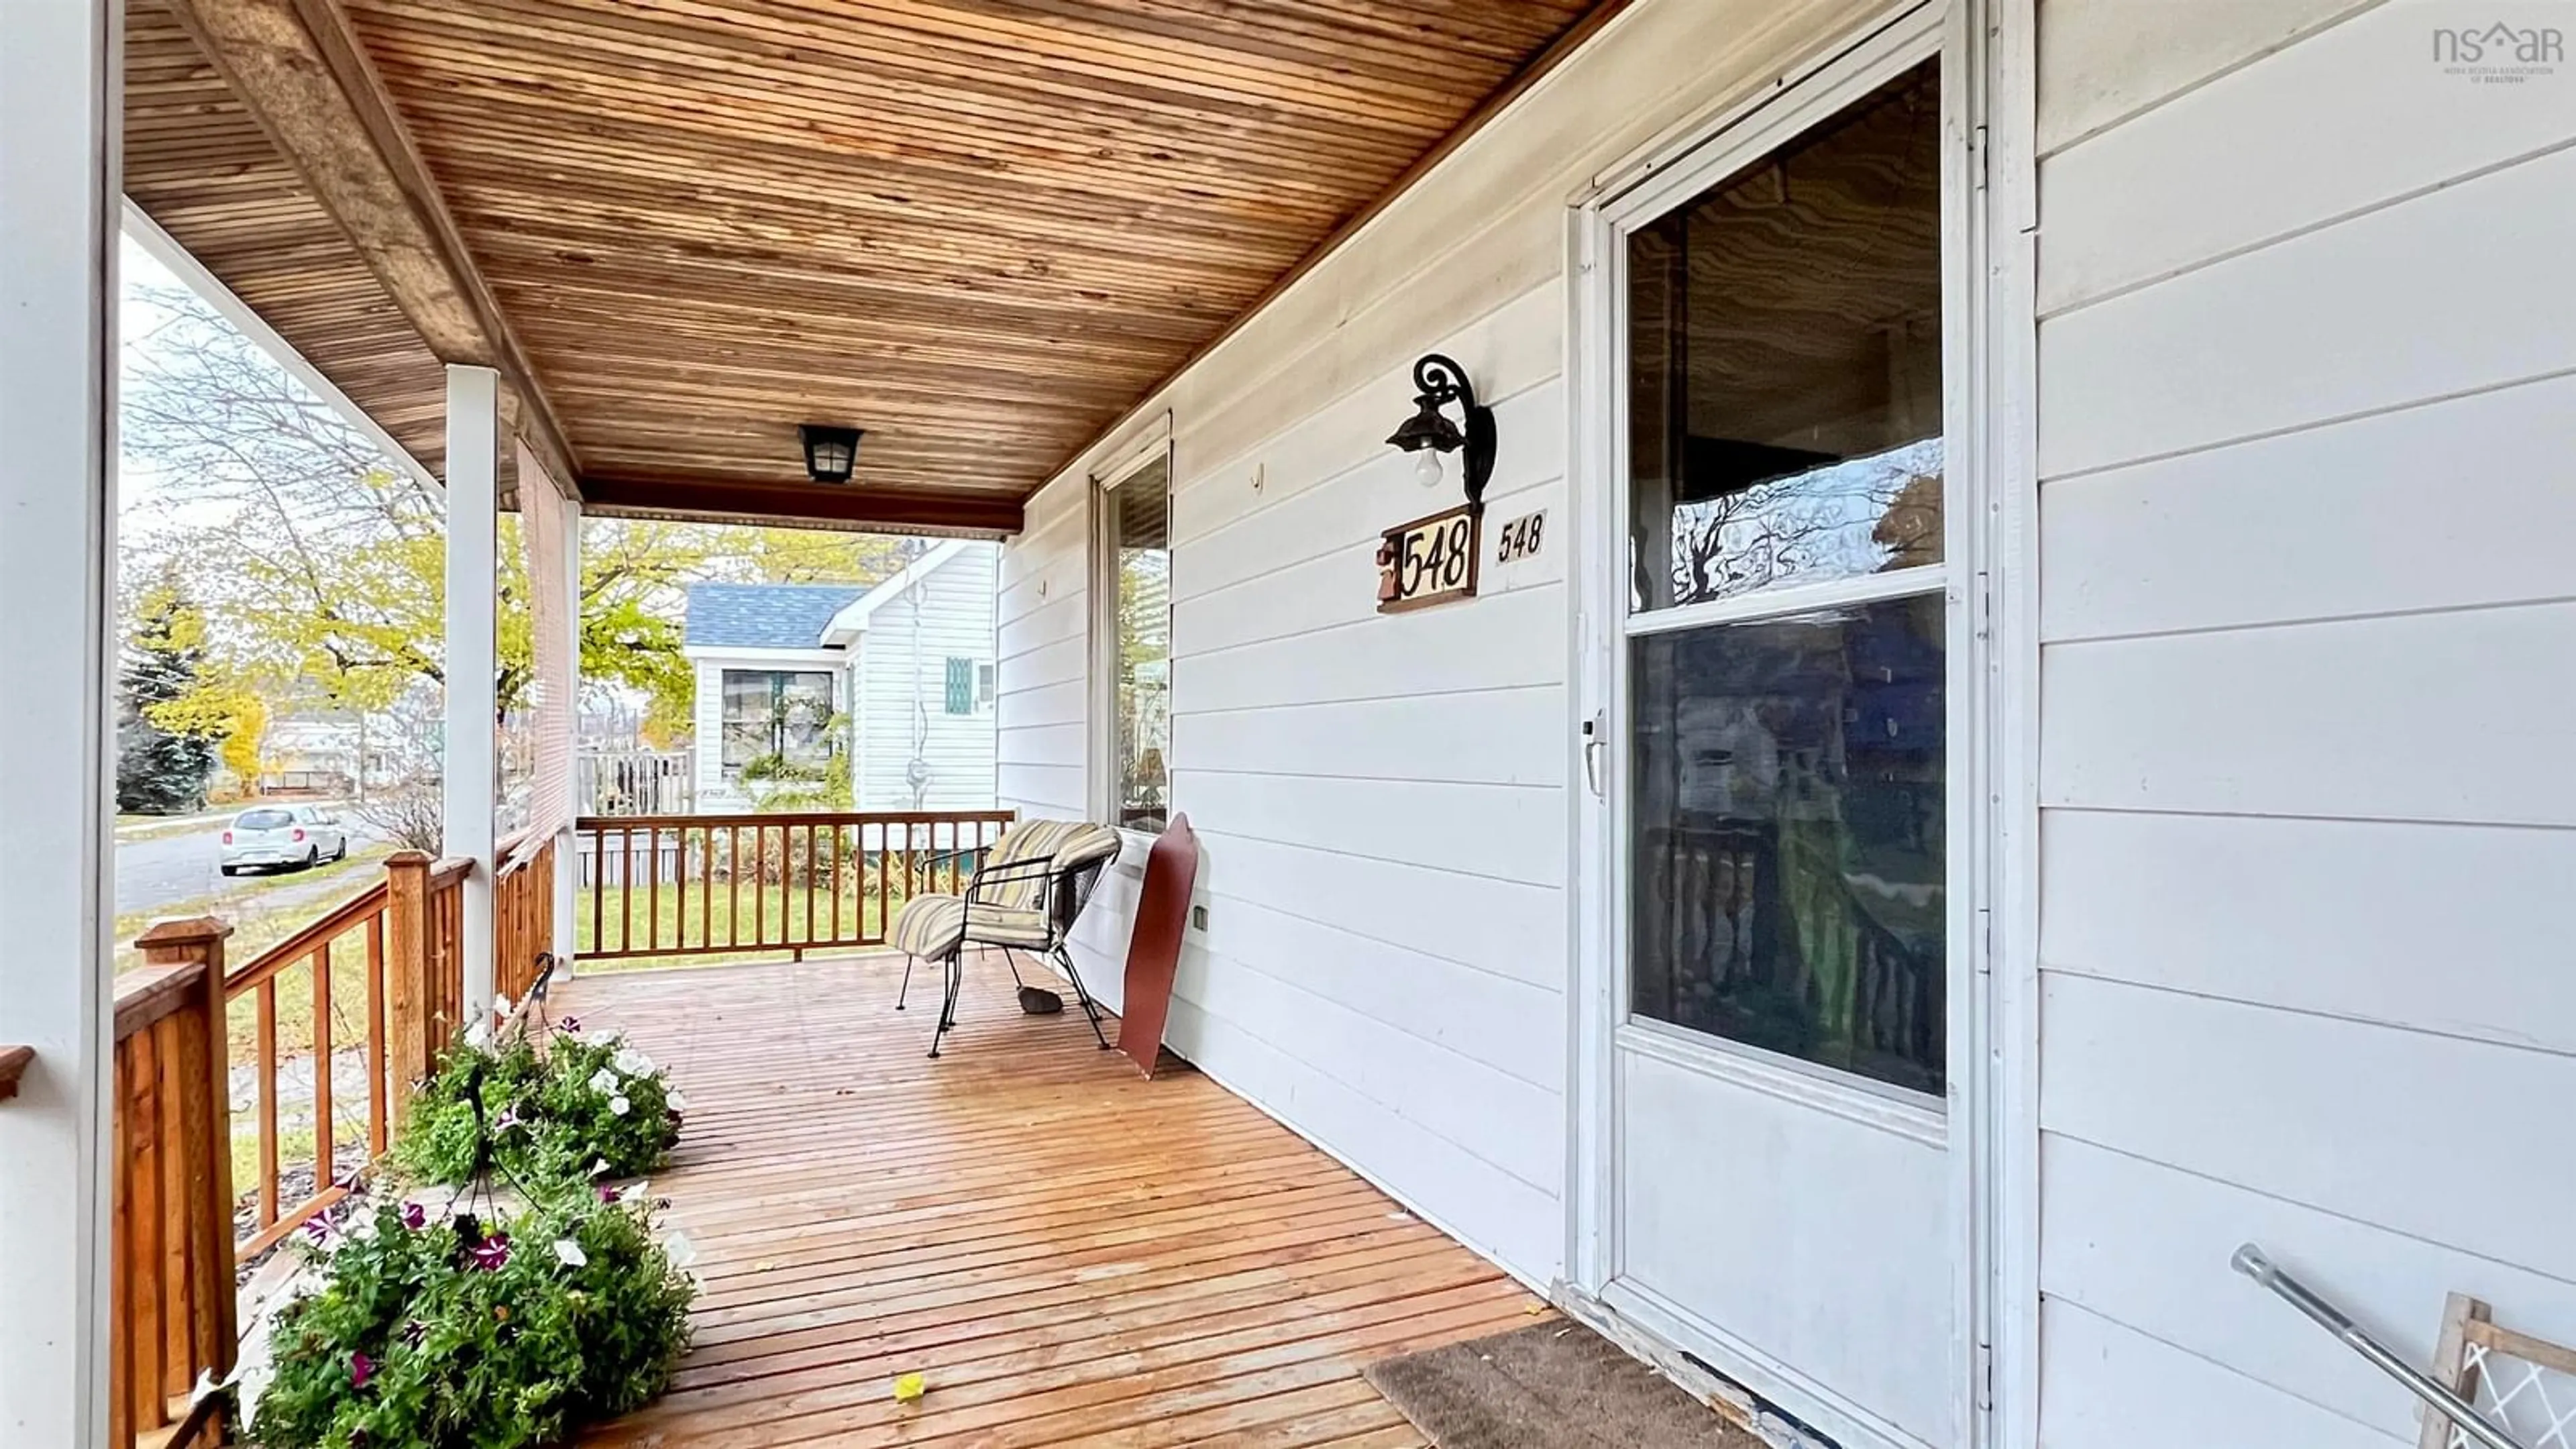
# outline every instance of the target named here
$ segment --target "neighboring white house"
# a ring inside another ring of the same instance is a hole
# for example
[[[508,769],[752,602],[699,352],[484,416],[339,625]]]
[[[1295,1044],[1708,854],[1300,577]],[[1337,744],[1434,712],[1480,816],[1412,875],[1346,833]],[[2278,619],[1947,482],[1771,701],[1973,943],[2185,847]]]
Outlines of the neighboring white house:
[[[819,766],[837,749],[849,751],[856,807],[865,810],[990,808],[995,794],[994,627],[996,544],[950,539],[935,544],[905,569],[872,588],[822,584],[694,585],[688,591],[684,651],[695,669],[694,748],[698,810],[714,812],[747,808],[754,798],[741,779],[744,765],[767,754]]]

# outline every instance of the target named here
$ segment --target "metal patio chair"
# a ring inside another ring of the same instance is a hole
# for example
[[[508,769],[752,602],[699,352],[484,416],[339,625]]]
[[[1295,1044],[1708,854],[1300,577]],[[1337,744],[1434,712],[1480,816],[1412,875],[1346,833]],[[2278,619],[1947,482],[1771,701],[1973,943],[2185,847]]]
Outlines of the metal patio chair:
[[[1082,979],[1067,945],[1072,928],[1107,866],[1120,853],[1121,836],[1108,826],[1079,821],[1029,820],[1011,826],[991,846],[952,854],[977,857],[970,879],[961,894],[924,894],[907,901],[896,917],[890,940],[908,956],[896,1009],[903,1009],[914,962],[939,961],[945,969],[945,991],[929,1057],[938,1058],[946,1031],[952,1029],[963,978],[962,955],[968,944],[1000,947],[1025,996],[1030,989],[1020,974],[1014,951],[1026,950],[1052,962],[1073,984],[1078,1001],[1103,1050],[1111,1049],[1101,1028],[1101,1013]]]

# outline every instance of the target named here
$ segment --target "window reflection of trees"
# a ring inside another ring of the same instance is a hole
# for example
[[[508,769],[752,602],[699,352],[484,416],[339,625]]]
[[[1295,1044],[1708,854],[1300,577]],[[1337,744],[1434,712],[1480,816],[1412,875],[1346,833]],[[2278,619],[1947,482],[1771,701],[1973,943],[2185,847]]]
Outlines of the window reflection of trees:
[[[1672,603],[1681,605],[1721,599],[1801,580],[1833,580],[1939,561],[1942,529],[1941,492],[1942,442],[1933,438],[1755,484],[1717,497],[1678,504],[1673,510]]]

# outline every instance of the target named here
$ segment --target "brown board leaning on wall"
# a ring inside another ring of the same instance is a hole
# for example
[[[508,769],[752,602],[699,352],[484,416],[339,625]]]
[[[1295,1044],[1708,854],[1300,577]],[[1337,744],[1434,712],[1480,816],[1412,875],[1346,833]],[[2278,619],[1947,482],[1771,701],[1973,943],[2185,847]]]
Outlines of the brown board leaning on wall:
[[[1188,921],[1199,849],[1185,813],[1175,813],[1150,850],[1125,967],[1118,1048],[1134,1060],[1149,1080],[1154,1075],[1180,950]]]

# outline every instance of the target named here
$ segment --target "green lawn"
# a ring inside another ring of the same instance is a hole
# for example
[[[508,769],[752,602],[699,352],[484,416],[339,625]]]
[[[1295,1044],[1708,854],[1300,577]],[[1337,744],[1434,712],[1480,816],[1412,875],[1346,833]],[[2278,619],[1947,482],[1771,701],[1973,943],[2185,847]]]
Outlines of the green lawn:
[[[243,885],[217,895],[167,904],[116,918],[118,973],[140,969],[144,963],[133,941],[156,920],[211,915],[230,923],[235,931],[226,943],[227,969],[234,972],[382,878],[381,861],[390,848],[379,846],[352,854],[350,858],[281,877],[247,877]],[[352,930],[332,942],[332,990],[333,1042],[342,1047],[366,1041],[366,939],[362,930]],[[309,1052],[315,1035],[311,967],[294,964],[281,974],[275,988],[276,1028],[281,1058]],[[229,1019],[232,1060],[238,1064],[251,1060],[256,1041],[256,993],[247,993],[232,1003]],[[311,888],[318,882],[334,887],[318,894]]]
[[[857,880],[848,881],[839,893],[836,933],[833,892],[750,882],[708,884],[701,879],[683,889],[673,884],[583,890],[575,893],[575,953],[584,971],[605,971],[659,964],[710,964],[773,957],[801,942],[814,952],[861,949],[862,938],[881,938],[888,910],[899,911],[904,898],[900,881],[882,906],[872,887],[863,892]],[[685,950],[688,954],[600,959],[601,941],[608,950]]]

